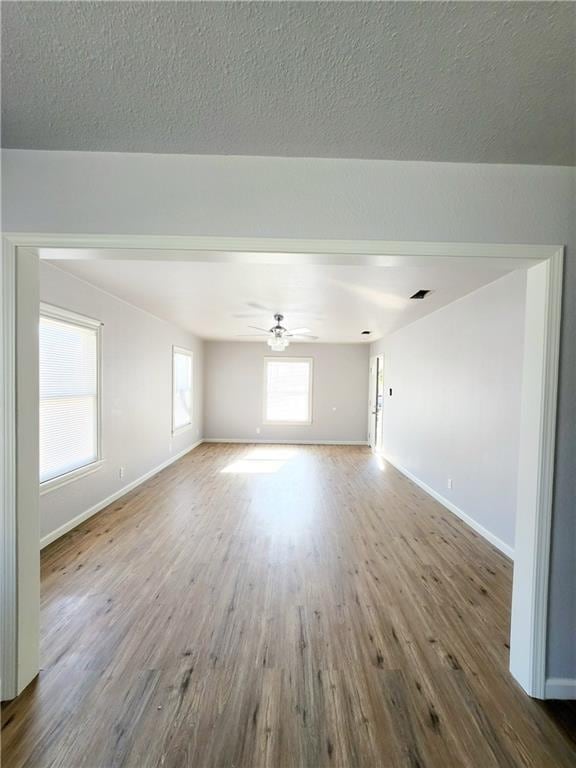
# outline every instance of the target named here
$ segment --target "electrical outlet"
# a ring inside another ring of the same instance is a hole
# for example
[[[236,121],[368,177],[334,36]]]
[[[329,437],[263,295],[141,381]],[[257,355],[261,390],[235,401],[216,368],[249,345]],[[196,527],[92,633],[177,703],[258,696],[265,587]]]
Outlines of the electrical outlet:
[[[125,468],[124,466],[120,466],[119,471],[119,478],[122,479],[124,478],[125,474]]]
[[[260,434],[261,430],[260,427],[257,427],[256,429],[256,433],[259,434]]]
[[[448,478],[447,483],[447,488],[450,490],[452,490],[453,486],[453,480],[450,478]]]

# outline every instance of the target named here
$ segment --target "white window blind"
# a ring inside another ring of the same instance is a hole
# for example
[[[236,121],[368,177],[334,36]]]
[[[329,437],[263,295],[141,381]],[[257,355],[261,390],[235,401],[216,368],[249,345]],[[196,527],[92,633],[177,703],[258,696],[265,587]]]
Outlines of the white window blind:
[[[188,426],[192,423],[193,379],[192,352],[181,348],[173,347],[173,417],[172,426],[173,432]]]
[[[265,358],[265,398],[264,421],[271,423],[282,423],[305,424],[311,422],[311,394],[312,360],[307,358]]]
[[[95,462],[99,459],[99,323],[87,319],[86,325],[80,320],[70,320],[58,315],[59,310],[44,309],[50,314],[41,313],[39,339],[40,407],[40,482],[43,483]]]

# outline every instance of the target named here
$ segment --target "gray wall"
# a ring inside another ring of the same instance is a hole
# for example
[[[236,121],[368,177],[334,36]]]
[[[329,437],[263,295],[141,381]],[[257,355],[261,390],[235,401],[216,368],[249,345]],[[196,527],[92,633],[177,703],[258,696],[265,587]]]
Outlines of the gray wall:
[[[293,344],[283,353],[273,354],[264,343],[207,341],[204,345],[205,358],[204,377],[204,437],[208,439],[240,439],[253,440],[365,442],[367,438],[369,344]],[[264,360],[266,356],[313,358],[312,421],[311,425],[266,425],[262,423],[263,409]]]
[[[576,677],[576,516],[573,509],[576,496],[575,440],[576,400],[576,175],[574,168],[512,165],[165,155],[3,150],[3,229],[15,232],[198,235],[405,240],[563,244],[567,245],[564,291],[550,591],[548,667],[549,677]]]
[[[42,261],[40,267],[40,297],[43,301],[93,317],[103,322],[102,339],[102,442],[104,465],[95,472],[40,496],[41,537],[45,537],[68,522],[193,444],[202,436],[203,344],[195,337]],[[192,350],[194,354],[194,416],[192,429],[171,437],[172,345],[178,345]],[[125,476],[121,479],[119,474],[120,465],[125,467]]]
[[[395,463],[408,470],[511,549],[514,544],[520,416],[526,273],[519,271],[506,276],[398,331],[372,345],[371,354],[383,353],[385,358],[385,396],[383,406],[383,452]],[[448,489],[448,477],[453,481],[453,489]]]

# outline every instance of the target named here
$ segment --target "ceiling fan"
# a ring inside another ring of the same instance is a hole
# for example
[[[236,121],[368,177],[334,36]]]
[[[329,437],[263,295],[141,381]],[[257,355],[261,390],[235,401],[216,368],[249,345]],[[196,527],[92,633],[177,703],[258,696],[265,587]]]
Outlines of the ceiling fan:
[[[285,316],[277,312],[274,316],[276,323],[270,329],[266,329],[254,326],[247,326],[261,332],[256,334],[243,334],[238,337],[266,337],[268,346],[274,351],[280,352],[285,350],[289,345],[291,339],[300,338],[305,339],[316,340],[318,337],[311,334],[309,328],[297,328],[290,331],[281,324]]]
[[[232,317],[240,319],[253,319],[260,318],[265,314],[270,314],[274,315],[274,310],[268,306],[255,302],[246,302],[243,306],[252,311],[246,311],[233,313]],[[299,316],[305,316],[308,318],[312,318],[323,321],[324,317],[318,313],[317,308],[313,305],[304,305],[299,303],[297,308],[291,307],[289,312],[290,318],[294,315]]]

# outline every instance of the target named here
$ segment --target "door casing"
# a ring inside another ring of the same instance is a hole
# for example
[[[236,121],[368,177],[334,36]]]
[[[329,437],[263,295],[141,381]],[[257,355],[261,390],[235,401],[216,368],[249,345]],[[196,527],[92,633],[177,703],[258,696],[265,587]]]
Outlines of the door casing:
[[[368,430],[369,444],[374,451],[382,450],[383,422],[383,406],[378,406],[378,394],[379,390],[378,377],[380,372],[383,372],[384,366],[384,354],[380,354],[370,357],[369,366]],[[376,410],[379,410],[380,417],[376,420]]]
[[[548,245],[283,239],[176,236],[51,234],[7,233],[2,240],[2,306],[2,430],[0,466],[2,486],[2,589],[0,596],[2,623],[1,651],[2,699],[14,698],[35,676],[39,668],[39,568],[38,495],[33,480],[37,475],[38,448],[37,413],[33,381],[26,382],[38,356],[34,330],[38,282],[39,248],[63,248],[61,258],[86,258],[89,248],[91,258],[156,259],[163,250],[166,260],[215,261],[232,263],[315,264],[398,266],[495,264],[508,269],[527,268],[526,327],[521,414],[521,430],[510,658],[511,673],[529,695],[545,699],[548,584],[554,460],[563,260],[564,246]]]

